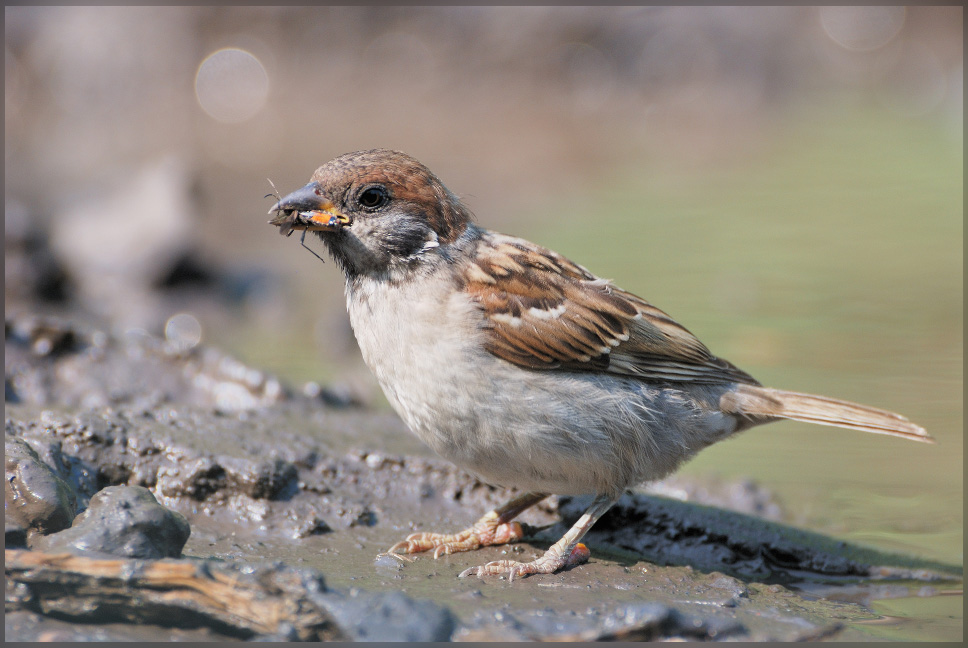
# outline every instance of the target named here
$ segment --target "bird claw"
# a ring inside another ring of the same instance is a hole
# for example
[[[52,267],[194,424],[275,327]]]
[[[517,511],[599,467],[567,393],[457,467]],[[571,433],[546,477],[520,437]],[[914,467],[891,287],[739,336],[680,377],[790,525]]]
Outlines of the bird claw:
[[[534,561],[526,563],[510,560],[503,560],[493,561],[480,566],[467,569],[460,573],[458,577],[463,578],[474,575],[480,577],[506,575],[509,582],[513,582],[519,576],[523,577],[533,574],[547,574],[554,573],[562,569],[586,563],[591,553],[584,544],[578,543],[566,557],[553,547],[542,556]]]
[[[412,563],[415,559],[405,555],[402,555],[396,551],[397,546],[401,543],[399,543],[385,552],[378,553],[376,557],[378,559],[384,557],[390,557],[397,560],[401,562],[407,562]]]
[[[503,544],[524,537],[525,533],[520,523],[514,522],[499,524],[491,524],[484,522],[479,522],[469,528],[456,534],[446,534],[427,532],[411,534],[404,540],[393,545],[386,553],[396,553],[400,552],[411,554],[434,550],[433,558],[437,559],[442,555],[474,550],[484,546]]]

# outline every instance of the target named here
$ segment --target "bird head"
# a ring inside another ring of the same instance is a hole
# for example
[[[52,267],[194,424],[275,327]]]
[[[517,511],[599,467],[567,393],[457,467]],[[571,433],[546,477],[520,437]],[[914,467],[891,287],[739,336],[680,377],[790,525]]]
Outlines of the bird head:
[[[286,235],[298,230],[315,232],[348,276],[370,273],[384,273],[400,267],[418,264],[440,254],[440,248],[456,240],[466,228],[470,220],[469,212],[429,169],[413,158],[401,152],[381,149],[344,154],[319,167],[305,186],[281,198],[268,212],[274,216],[269,222]]]

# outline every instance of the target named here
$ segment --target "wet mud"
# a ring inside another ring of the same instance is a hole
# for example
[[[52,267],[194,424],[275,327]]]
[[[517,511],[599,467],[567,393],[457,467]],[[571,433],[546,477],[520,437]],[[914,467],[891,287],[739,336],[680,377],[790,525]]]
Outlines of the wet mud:
[[[212,348],[183,346],[145,334],[119,336],[69,320],[31,316],[6,321],[6,635],[9,640],[457,640],[861,640],[873,638],[864,628],[879,618],[868,607],[877,597],[940,593],[960,585],[960,568],[880,553],[786,526],[781,503],[753,483],[700,483],[679,479],[627,494],[585,537],[593,555],[588,563],[557,573],[516,580],[456,578],[465,568],[500,558],[531,559],[551,545],[588,504],[581,498],[552,497],[520,518],[538,530],[525,542],[433,559],[423,554],[404,561],[381,553],[414,530],[458,531],[516,493],[485,484],[428,452],[394,416],[317,392],[311,397]]]

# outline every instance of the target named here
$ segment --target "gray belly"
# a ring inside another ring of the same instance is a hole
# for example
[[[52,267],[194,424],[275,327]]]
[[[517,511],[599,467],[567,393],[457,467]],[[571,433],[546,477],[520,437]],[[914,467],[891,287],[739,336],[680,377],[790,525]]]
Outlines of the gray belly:
[[[691,386],[689,391],[649,385],[634,379],[584,373],[555,373],[523,370],[496,358],[487,357],[489,380],[438,370],[436,380],[387,381],[382,385],[397,411],[417,435],[440,455],[475,473],[490,483],[558,494],[615,493],[639,483],[664,477],[701,449],[735,432],[737,422],[714,407],[723,388]]]

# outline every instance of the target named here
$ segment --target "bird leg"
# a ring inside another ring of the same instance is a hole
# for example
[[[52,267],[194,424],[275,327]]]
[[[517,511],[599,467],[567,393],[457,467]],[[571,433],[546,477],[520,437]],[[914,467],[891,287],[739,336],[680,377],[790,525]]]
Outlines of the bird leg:
[[[434,550],[434,560],[441,555],[473,550],[485,546],[503,544],[524,537],[525,533],[520,523],[510,521],[523,511],[546,498],[548,494],[534,493],[526,493],[487,513],[470,527],[456,534],[447,534],[428,532],[411,534],[406,540],[399,542],[389,549],[387,553],[394,554],[401,551],[410,554]]]
[[[578,521],[570,528],[568,532],[543,555],[532,562],[525,563],[509,560],[494,561],[466,570],[458,576],[462,578],[473,574],[478,576],[507,574],[508,581],[513,581],[515,577],[539,573],[544,574],[553,573],[561,569],[586,562],[590,554],[586,546],[579,541],[602,515],[618,500],[617,496],[599,495]]]

